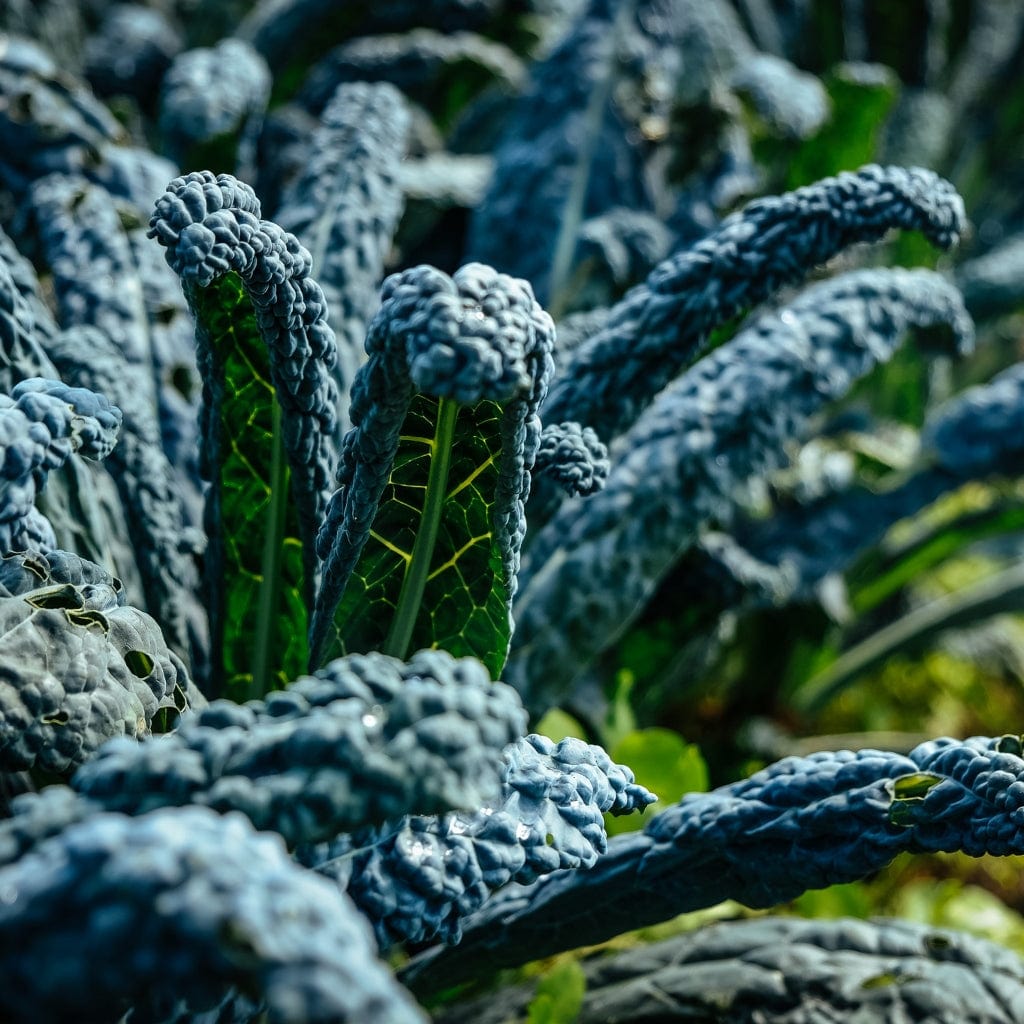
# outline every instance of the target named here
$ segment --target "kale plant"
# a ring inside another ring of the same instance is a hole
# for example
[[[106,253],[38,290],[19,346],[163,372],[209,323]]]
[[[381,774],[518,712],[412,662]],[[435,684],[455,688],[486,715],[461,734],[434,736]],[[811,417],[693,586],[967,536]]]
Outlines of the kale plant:
[[[1002,351],[1023,301],[1021,167],[986,108],[1017,81],[1024,17],[997,3],[930,4],[917,25],[878,4],[673,0],[389,0],[368,8],[316,0],[171,0],[138,5],[77,1],[4,10],[0,77],[0,1018],[14,1022],[331,1022],[483,1021],[1010,1022],[1021,1020],[1024,967],[1016,954],[977,937],[895,920],[822,922],[773,917],[651,937],[640,930],[732,901],[760,911],[882,871],[899,853],[1024,854],[1024,727],[1011,716],[986,718],[996,735],[933,739],[864,728],[833,752],[803,738],[876,666],[967,636],[1022,598],[1024,370]],[[983,554],[999,571],[928,605],[918,591],[944,559]],[[949,160],[942,128],[962,116],[973,170]],[[748,625],[809,618],[757,647]],[[677,769],[704,763],[677,733],[705,747],[715,788]],[[963,495],[981,491],[996,511],[967,523]],[[633,930],[632,949],[578,955]],[[726,740],[702,728],[717,705]],[[552,956],[540,973],[498,974]]]

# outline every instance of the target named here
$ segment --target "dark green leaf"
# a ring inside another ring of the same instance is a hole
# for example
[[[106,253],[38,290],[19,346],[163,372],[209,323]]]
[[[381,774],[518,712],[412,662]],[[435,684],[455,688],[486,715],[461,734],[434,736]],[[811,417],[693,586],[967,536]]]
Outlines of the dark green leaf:
[[[306,633],[307,614],[303,598],[302,552],[295,504],[288,500],[290,474],[284,454],[280,415],[270,374],[269,356],[252,305],[237,274],[228,273],[205,288],[189,287],[189,297],[211,352],[214,378],[223,380],[223,392],[214,406],[218,480],[215,484],[220,523],[218,543],[224,545],[221,554],[224,617],[223,668],[225,694],[242,700],[299,676],[307,667]],[[257,665],[263,671],[270,660],[277,670],[272,679],[254,682]]]
[[[500,406],[486,400],[471,406],[456,406],[422,394],[414,397],[402,428],[397,455],[368,539],[335,615],[335,639],[328,656],[379,649],[396,656],[425,647],[440,647],[457,656],[476,655],[496,677],[504,663],[511,631],[508,613],[510,595],[492,519],[501,453]],[[445,438],[438,436],[439,407],[448,404],[455,414],[447,475],[435,484],[437,500],[425,516],[432,470],[444,448]],[[418,540],[432,520],[436,527],[436,541],[429,552]],[[419,566],[426,567],[419,601],[409,592]]]
[[[896,99],[899,84],[895,76],[876,65],[868,69],[878,74],[857,73],[855,65],[841,65],[826,77],[826,85],[832,105],[832,115],[818,133],[799,147],[789,160],[786,188],[792,189],[870,162],[878,157],[879,139],[887,117]]]

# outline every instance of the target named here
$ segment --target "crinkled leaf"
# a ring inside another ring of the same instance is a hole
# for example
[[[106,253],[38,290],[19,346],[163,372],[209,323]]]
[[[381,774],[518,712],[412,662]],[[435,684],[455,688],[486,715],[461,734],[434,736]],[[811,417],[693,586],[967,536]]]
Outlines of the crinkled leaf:
[[[201,414],[203,471],[213,482],[207,499],[206,522],[210,538],[206,561],[211,626],[212,688],[241,699],[263,694],[305,668],[306,605],[312,602],[318,569],[312,545],[334,466],[333,434],[338,399],[329,372],[335,358],[334,334],[326,324],[326,307],[321,289],[310,277],[311,258],[295,237],[260,216],[260,205],[252,189],[228,175],[197,172],[174,179],[157,202],[148,234],[165,246],[167,262],[179,276],[196,321],[197,357],[204,384]]]
[[[224,543],[223,583],[224,611],[223,663],[226,693],[241,696],[252,685],[253,657],[259,630],[267,630],[268,649],[277,651],[278,677],[293,678],[306,669],[306,609],[302,598],[303,567],[296,506],[287,499],[290,474],[284,455],[267,350],[250,301],[237,274],[231,273],[194,292],[194,307],[223,376],[224,388],[219,407],[220,461],[219,520]],[[264,608],[263,586],[278,587],[283,598],[269,618]]]
[[[457,655],[473,654],[482,659],[495,677],[500,673],[512,631],[507,610],[511,598],[509,584],[501,570],[501,555],[492,522],[499,471],[501,410],[493,401],[458,407],[440,510],[425,509],[431,470],[446,440],[436,434],[440,401],[421,394],[414,399],[403,426],[392,472],[366,545],[336,613],[337,644],[339,651],[389,649],[389,627],[417,557],[430,557],[422,601],[408,645],[412,650],[436,645]],[[430,513],[438,516],[437,538],[433,551],[420,555],[414,545]]]
[[[365,343],[369,358],[354,381],[351,416],[354,427],[345,437],[335,492],[317,534],[317,550],[323,560],[322,581],[310,630],[313,662],[342,653],[377,649],[402,658],[411,648],[441,646],[458,656],[475,655],[497,677],[506,657],[511,630],[510,608],[515,592],[525,525],[524,508],[541,433],[537,412],[552,369],[553,325],[526,283],[477,264],[467,264],[452,277],[430,266],[420,266],[388,277]]]
[[[64,774],[89,759],[109,738],[126,735],[136,737],[149,733],[155,713],[177,697],[183,704],[190,685],[181,663],[169,652],[155,620],[126,603],[122,584],[98,566],[59,550],[45,555],[30,552],[0,561],[0,763],[6,771],[36,768]]]

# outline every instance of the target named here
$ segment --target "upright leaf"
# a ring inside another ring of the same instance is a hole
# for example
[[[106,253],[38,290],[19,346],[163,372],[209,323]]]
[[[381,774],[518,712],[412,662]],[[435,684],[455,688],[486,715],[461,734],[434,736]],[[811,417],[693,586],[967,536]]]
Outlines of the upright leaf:
[[[333,373],[341,401],[337,430],[339,440],[349,425],[347,407],[352,380],[366,356],[363,347],[367,324],[376,310],[385,264],[404,205],[398,174],[407,144],[411,117],[401,93],[388,82],[358,82],[341,84],[323,111],[319,126],[312,139],[303,172],[286,190],[275,219],[307,244],[312,256],[314,272],[324,291],[337,341],[338,357]]]
[[[205,517],[210,539],[206,565],[211,624],[212,689],[242,700],[270,691],[306,669],[307,610],[317,581],[312,542],[332,468],[330,437],[334,426],[336,393],[328,372],[334,360],[334,339],[319,286],[309,277],[310,257],[294,237],[259,217],[259,202],[250,188],[227,175],[198,172],[175,179],[157,205],[149,233],[167,247],[167,260],[180,277],[197,325],[198,362],[205,381],[201,425],[205,474],[212,480]]]
[[[496,677],[504,662],[511,634],[510,612],[525,525],[523,510],[541,434],[537,411],[550,375],[553,326],[526,283],[472,263],[450,277],[431,267],[417,267],[385,281],[382,307],[371,324],[366,346],[370,358],[354,383],[351,416],[355,427],[345,438],[338,484],[316,543],[326,564],[311,631],[313,661],[343,653],[380,649],[399,658],[414,648],[441,646],[456,655],[476,655]]]

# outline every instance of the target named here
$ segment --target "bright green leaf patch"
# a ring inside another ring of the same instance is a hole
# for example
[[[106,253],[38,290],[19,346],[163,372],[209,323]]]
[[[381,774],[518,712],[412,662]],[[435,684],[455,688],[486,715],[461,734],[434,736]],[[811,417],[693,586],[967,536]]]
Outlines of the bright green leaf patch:
[[[504,665],[510,638],[509,589],[491,517],[499,478],[501,408],[489,401],[461,407],[423,394],[414,397],[404,423],[393,467],[368,539],[335,614],[336,642],[328,657],[350,652],[380,650],[401,658],[422,647],[440,647],[457,657],[477,656],[496,679]],[[447,454],[447,472],[437,473],[438,461]]]
[[[875,65],[875,76],[855,73],[850,67],[840,65],[825,77],[825,82],[832,107],[832,115],[817,134],[799,146],[789,161],[785,187],[791,189],[810,184],[822,178],[869,163],[877,158],[881,133],[898,94],[898,82],[894,73]]]
[[[893,800],[889,810],[889,822],[898,827],[911,827],[919,823],[920,817],[918,812],[927,792],[942,781],[941,777],[930,773],[920,772],[906,775],[894,780],[892,788]]]
[[[687,743],[675,732],[662,728],[649,728],[633,731],[621,739],[610,751],[610,755],[616,763],[628,764],[634,771],[637,781],[658,795],[660,807],[673,803],[689,792],[706,792],[709,787],[709,775],[707,766],[697,745]],[[638,815],[616,817],[606,816],[606,823],[610,835],[641,828],[646,822]]]
[[[215,569],[219,614],[213,614],[213,650],[221,650],[220,664],[213,667],[224,694],[240,702],[261,695],[300,675],[307,668],[307,612],[303,598],[302,552],[294,503],[290,499],[290,475],[285,455],[267,348],[260,334],[253,308],[236,273],[229,273],[203,289],[192,289],[191,300],[215,363],[209,379],[224,382],[223,393],[214,395],[217,464],[211,468],[214,473],[215,537],[211,538],[210,558]]]
[[[534,728],[533,731],[548,738],[557,743],[565,738],[570,737],[582,740],[587,740],[586,731],[580,722],[571,715],[559,708],[553,708],[546,712]]]
[[[893,789],[895,799],[921,799],[929,790],[942,781],[941,777],[931,773],[919,772],[902,776],[894,780]]]
[[[546,974],[538,984],[535,994],[527,1009],[527,1024],[572,1024],[576,1021],[582,1006],[586,988],[586,976],[577,960],[569,959],[559,964]]]

